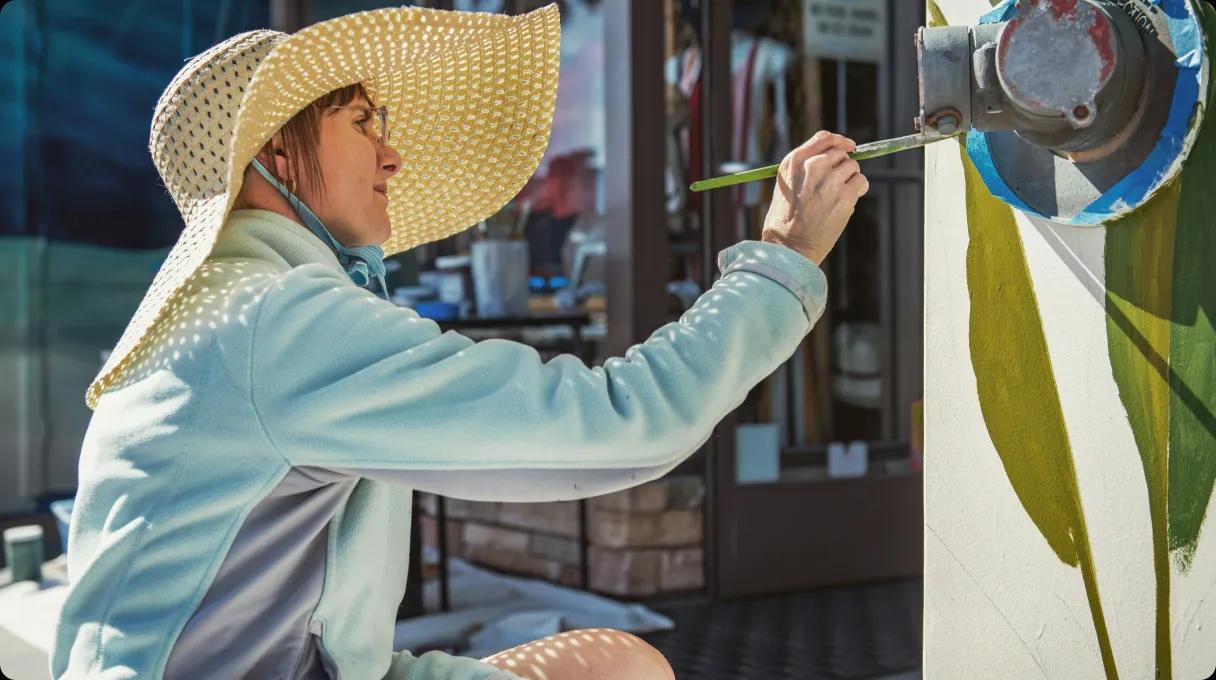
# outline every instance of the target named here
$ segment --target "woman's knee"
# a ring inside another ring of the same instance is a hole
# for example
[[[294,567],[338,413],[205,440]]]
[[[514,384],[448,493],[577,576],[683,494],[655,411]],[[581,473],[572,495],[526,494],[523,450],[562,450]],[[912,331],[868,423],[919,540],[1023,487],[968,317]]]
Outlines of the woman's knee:
[[[584,680],[674,680],[674,673],[668,661],[657,649],[634,635],[613,629],[580,629],[550,636],[500,653],[486,659],[489,663],[531,680],[563,680],[567,678]]]
[[[610,629],[571,630],[570,635],[587,643],[589,638],[593,645],[592,654],[596,654],[606,662],[601,673],[594,677],[607,680],[674,680],[674,672],[666,658],[657,649],[637,636],[626,632]]]

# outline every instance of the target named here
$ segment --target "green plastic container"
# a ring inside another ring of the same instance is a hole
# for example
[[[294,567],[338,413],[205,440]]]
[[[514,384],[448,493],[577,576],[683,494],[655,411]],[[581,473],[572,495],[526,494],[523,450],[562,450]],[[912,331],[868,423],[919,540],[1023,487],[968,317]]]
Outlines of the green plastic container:
[[[40,525],[26,525],[7,529],[3,533],[5,561],[11,570],[13,582],[28,580],[41,581],[41,570],[43,554],[43,531]]]

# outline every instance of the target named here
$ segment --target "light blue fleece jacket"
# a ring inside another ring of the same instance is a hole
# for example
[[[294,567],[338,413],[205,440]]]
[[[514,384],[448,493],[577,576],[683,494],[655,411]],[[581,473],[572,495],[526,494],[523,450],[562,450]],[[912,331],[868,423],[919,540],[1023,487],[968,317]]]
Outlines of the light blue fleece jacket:
[[[434,652],[419,656],[393,650],[394,622],[406,582],[412,490],[475,500],[555,502],[604,494],[658,478],[698,449],[721,418],[742,402],[749,389],[788,358],[824,309],[825,277],[813,263],[788,248],[749,240],[720,253],[721,278],[680,319],[601,367],[590,368],[568,354],[545,362],[527,345],[500,340],[472,341],[352,284],[332,252],[302,226],[269,211],[241,210],[232,212],[209,259],[173,303],[163,324],[96,408],[83,444],[68,553],[69,593],[59,621],[50,669],[54,679],[192,677],[331,677],[345,680],[514,678],[478,661]]]

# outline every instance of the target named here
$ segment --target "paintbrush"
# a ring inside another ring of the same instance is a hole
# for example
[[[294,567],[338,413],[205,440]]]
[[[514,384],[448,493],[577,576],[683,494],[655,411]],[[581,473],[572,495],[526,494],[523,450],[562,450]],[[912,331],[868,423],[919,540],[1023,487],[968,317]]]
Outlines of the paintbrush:
[[[530,215],[531,207],[531,201],[524,201],[520,210],[514,226],[510,233],[510,238],[515,239],[522,238],[525,232],[526,226]]]
[[[881,140],[858,145],[849,155],[853,160],[861,160],[883,156],[906,150],[922,147],[954,136],[959,133],[943,134],[934,130],[891,139]],[[698,181],[691,184],[690,189],[696,192],[775,177],[781,164],[777,164],[737,173]]]

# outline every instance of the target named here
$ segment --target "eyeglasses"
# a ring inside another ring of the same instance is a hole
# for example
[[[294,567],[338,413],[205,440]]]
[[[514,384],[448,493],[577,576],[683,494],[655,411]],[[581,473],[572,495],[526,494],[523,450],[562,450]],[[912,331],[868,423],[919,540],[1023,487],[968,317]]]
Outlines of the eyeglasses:
[[[327,109],[352,109],[362,111],[369,119],[365,121],[360,121],[361,126],[367,123],[372,123],[371,137],[384,147],[390,143],[390,131],[387,124],[387,106],[381,106],[374,109],[368,106],[348,105],[344,106],[332,105]]]

